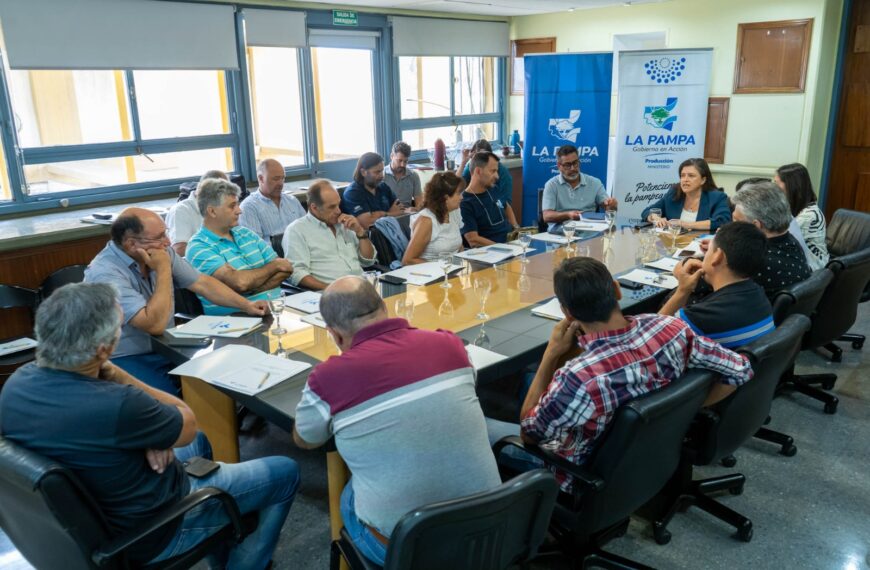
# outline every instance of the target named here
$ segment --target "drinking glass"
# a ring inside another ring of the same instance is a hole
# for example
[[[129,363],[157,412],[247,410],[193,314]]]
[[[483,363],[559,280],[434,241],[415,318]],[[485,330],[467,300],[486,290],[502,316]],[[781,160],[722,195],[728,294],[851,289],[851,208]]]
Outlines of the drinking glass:
[[[413,318],[415,306],[413,301],[405,298],[400,298],[395,301],[395,312],[396,316],[404,318],[410,322]]]
[[[658,220],[660,220],[662,216],[662,211],[658,208],[654,208],[650,210],[650,215],[651,221],[653,224],[657,224]]]
[[[438,309],[438,316],[447,319],[452,319],[454,315],[454,308],[447,295],[445,290],[445,295],[443,300]]]
[[[605,209],[605,220],[608,225],[608,232],[612,232],[616,216],[616,210],[611,208]]]
[[[280,316],[284,309],[284,299],[283,295],[279,294],[269,300],[270,311],[275,321],[275,328],[271,329],[271,332],[276,335],[284,335],[287,331],[280,324]]]
[[[482,323],[480,330],[478,334],[475,338],[472,344],[479,347],[488,349],[491,345],[491,341],[487,334],[485,330],[485,323]]]
[[[277,336],[278,343],[278,347],[274,355],[280,358],[287,358],[289,352],[283,347],[282,343],[281,336]]]
[[[444,278],[443,283],[439,286],[442,288],[447,289],[451,288],[451,284],[448,282],[448,278],[449,270],[452,264],[453,254],[448,252],[439,254],[438,258],[438,262],[439,266],[444,273]]]
[[[531,244],[532,236],[531,232],[527,230],[523,230],[519,232],[519,238],[520,244],[522,248],[522,252],[521,263],[528,263],[528,260],[526,256],[526,251],[530,244]]]
[[[378,286],[381,273],[380,271],[366,271],[363,275],[366,280],[374,287],[376,291],[380,291]]]
[[[485,306],[491,291],[492,283],[487,279],[475,279],[473,283],[474,291],[480,304],[480,310],[476,318],[480,320],[485,320],[489,318],[485,310]]]
[[[567,223],[562,226],[564,236],[568,239],[567,246],[568,253],[569,252],[573,251],[573,242],[572,242],[576,229],[574,225],[569,223]]]
[[[672,247],[675,252],[677,248],[677,238],[679,235],[682,228],[682,221],[679,219],[672,219],[668,221],[668,230],[671,235],[672,239]]]

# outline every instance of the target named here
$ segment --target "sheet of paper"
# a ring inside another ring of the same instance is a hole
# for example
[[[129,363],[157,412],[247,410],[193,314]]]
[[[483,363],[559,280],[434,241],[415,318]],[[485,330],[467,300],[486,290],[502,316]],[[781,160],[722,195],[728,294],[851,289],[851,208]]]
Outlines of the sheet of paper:
[[[182,336],[217,336],[233,338],[238,338],[249,332],[262,323],[260,317],[245,317],[201,315],[189,322],[174,329],[173,335],[178,337],[180,332]]]
[[[284,303],[286,307],[308,314],[319,312],[319,305],[321,296],[321,292],[310,291],[306,291],[301,293],[291,295],[284,297]]]
[[[572,240],[568,240],[565,236],[561,236],[544,232],[544,233],[533,234],[531,239],[542,241],[549,243],[553,243],[563,245],[569,243],[569,241],[577,241],[579,238],[575,236]]]
[[[646,263],[645,262],[645,266],[654,268],[669,272],[673,272],[674,268],[679,264],[681,260],[676,258],[670,257],[664,257],[658,260]]]
[[[475,370],[480,370],[506,359],[507,357],[494,351],[471,344],[470,344],[465,347],[472,365]]]
[[[677,287],[678,283],[677,279],[671,275],[661,273],[657,273],[642,269],[635,269],[630,272],[619,276],[620,279],[624,279],[645,285],[648,285],[664,289],[673,289]]]
[[[386,275],[394,276],[405,280],[407,284],[420,286],[429,284],[436,281],[444,278],[444,272],[438,262],[427,262],[427,263],[404,266],[396,270],[386,273]],[[448,273],[462,268],[462,266],[457,264],[452,264],[448,269]]]
[[[91,215],[83,217],[79,220],[85,223],[104,225],[112,225],[115,216],[109,219],[99,219],[95,218]]]
[[[531,311],[534,315],[560,321],[564,318],[564,314],[561,309],[560,303],[556,297],[555,297],[546,303],[532,308]]]
[[[319,312],[317,313],[311,314],[303,316],[300,320],[309,324],[322,328],[326,328],[326,324]]]
[[[38,344],[36,340],[30,338],[24,337],[15,340],[0,344],[0,356],[3,356],[30,349],[35,348]]]
[[[489,264],[498,263],[521,254],[523,247],[509,244],[498,244],[479,248],[465,250],[456,254],[457,257],[480,263]]]
[[[565,222],[562,226],[567,226],[569,225],[575,229],[575,231],[586,231],[599,232],[606,231],[610,225],[606,222],[594,220],[579,220],[581,221]]]

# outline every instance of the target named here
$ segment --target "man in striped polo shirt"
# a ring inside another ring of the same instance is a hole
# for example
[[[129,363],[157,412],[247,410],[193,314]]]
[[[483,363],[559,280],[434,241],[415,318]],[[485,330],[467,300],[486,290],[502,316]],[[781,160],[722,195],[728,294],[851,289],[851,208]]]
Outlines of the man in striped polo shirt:
[[[289,277],[293,270],[290,262],[277,256],[272,247],[252,231],[239,225],[239,187],[222,179],[209,179],[200,184],[197,191],[197,203],[203,218],[203,226],[188,242],[186,258],[196,269],[221,281],[238,293],[253,301],[268,299],[272,296],[280,294],[280,283]],[[217,305],[200,295],[205,314],[215,315],[229,314],[236,309]]]
[[[752,279],[766,265],[767,239],[761,230],[748,222],[733,222],[721,226],[710,244],[703,261],[696,259],[685,259],[673,270],[680,286],[660,310],[660,314],[675,315],[688,324],[695,333],[705,336],[727,348],[734,349],[751,342],[774,330],[771,306],[763,288]],[[696,303],[686,306],[688,300],[702,278],[714,291]]]

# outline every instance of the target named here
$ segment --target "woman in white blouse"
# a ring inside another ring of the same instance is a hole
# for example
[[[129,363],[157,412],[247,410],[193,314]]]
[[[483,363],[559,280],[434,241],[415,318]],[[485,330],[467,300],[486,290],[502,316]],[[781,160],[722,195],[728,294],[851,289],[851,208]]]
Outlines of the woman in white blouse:
[[[826,223],[824,215],[818,206],[816,197],[808,171],[802,164],[793,163],[781,167],[777,169],[774,181],[785,193],[792,213],[796,220],[809,252],[808,262],[813,270],[825,267],[829,260],[829,255],[826,245]]]
[[[403,265],[417,264],[437,260],[440,253],[454,253],[462,249],[461,216],[459,209],[465,184],[464,180],[452,172],[436,173],[424,188],[422,209],[411,218],[412,235],[402,260]]]

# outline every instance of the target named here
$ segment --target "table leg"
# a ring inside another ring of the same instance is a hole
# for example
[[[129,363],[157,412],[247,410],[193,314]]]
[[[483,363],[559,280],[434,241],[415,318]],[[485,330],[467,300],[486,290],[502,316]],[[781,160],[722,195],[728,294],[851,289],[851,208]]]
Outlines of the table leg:
[[[183,400],[190,406],[196,417],[199,429],[205,433],[209,440],[213,450],[214,460],[229,463],[239,463],[238,427],[237,423],[234,400],[209,384],[196,378],[185,376],[181,376]]]

